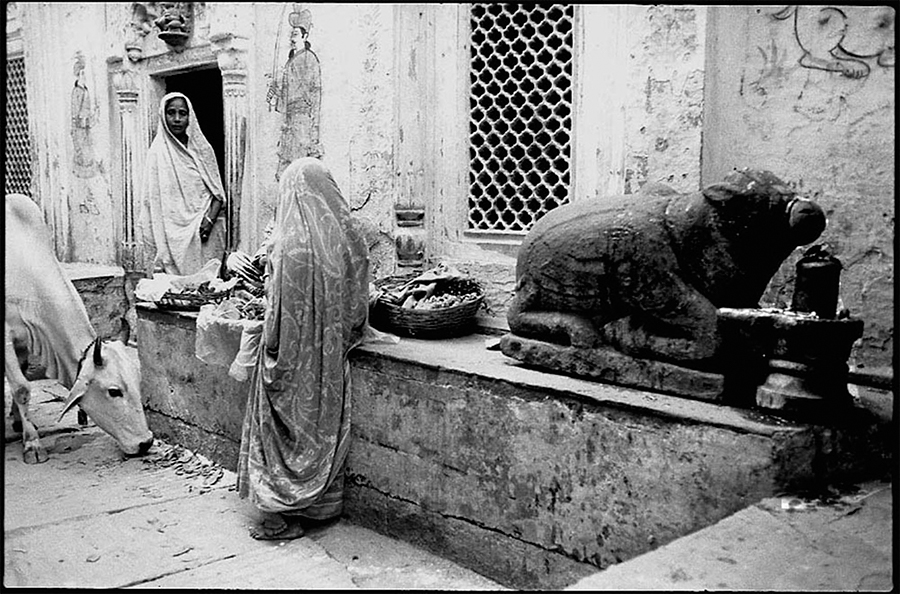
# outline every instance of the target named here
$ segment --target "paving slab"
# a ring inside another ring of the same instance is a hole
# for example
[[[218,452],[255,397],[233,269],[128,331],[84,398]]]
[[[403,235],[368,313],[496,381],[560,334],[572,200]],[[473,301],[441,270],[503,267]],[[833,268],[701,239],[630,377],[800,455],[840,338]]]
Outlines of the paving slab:
[[[257,516],[253,505],[237,496],[234,473],[193,452],[158,440],[146,457],[126,458],[112,439],[93,424],[80,428],[73,412],[57,423],[63,391],[55,382],[39,381],[35,383],[31,409],[50,458],[44,464],[26,465],[22,460],[22,446],[6,422],[4,472],[4,587],[84,588],[389,589],[505,590],[500,584],[402,541],[395,540],[342,520],[311,528],[303,538],[292,541],[255,541],[247,533]]]
[[[892,486],[890,482],[873,482],[861,485],[840,496],[825,501],[792,496],[765,499],[711,526],[676,540],[653,551],[583,579],[566,590],[757,590],[780,591],[893,591],[893,545]]]

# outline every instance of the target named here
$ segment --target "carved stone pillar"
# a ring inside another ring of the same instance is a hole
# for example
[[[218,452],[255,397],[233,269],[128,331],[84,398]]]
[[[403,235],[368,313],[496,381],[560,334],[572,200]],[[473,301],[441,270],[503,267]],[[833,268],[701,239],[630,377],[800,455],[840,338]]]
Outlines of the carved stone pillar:
[[[135,187],[142,173],[136,168],[136,154],[139,150],[140,113],[138,107],[140,93],[136,73],[127,69],[114,73],[113,80],[119,110],[121,133],[121,172],[120,170],[122,204],[121,211],[121,233],[122,241],[119,252],[119,261],[126,271],[131,272],[143,268],[143,256],[136,233],[139,213],[137,206]]]
[[[394,148],[396,172],[398,183],[395,208],[395,245],[398,266],[416,268],[424,267],[428,254],[427,235],[428,205],[432,205],[435,192],[433,173],[434,169],[434,120],[428,112],[434,104],[434,74],[428,66],[434,62],[434,9],[426,5],[397,5],[395,9],[395,52],[397,57],[395,97],[398,106],[397,113],[398,131]]]
[[[247,39],[228,34],[224,34],[211,39],[221,73],[223,84],[223,101],[225,136],[225,179],[227,203],[227,246],[229,250],[236,249],[241,236],[240,229],[240,210],[247,150],[247,114],[248,110],[247,75],[246,63],[248,43]]]

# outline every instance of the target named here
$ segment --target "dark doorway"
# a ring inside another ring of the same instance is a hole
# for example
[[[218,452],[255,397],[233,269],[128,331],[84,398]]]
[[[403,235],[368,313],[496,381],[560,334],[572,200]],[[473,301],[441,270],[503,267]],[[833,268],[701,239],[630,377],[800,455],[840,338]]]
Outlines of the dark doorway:
[[[199,126],[215,152],[221,176],[224,184],[226,180],[224,167],[225,163],[224,144],[224,114],[222,98],[222,79],[220,69],[213,67],[164,77],[166,92],[181,92],[189,98],[193,106]]]

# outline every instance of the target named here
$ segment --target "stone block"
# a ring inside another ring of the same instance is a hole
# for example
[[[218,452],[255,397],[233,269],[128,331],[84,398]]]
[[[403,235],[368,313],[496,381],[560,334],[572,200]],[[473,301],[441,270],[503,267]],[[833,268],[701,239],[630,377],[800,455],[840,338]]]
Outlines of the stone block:
[[[124,270],[120,267],[66,263],[62,263],[64,268],[84,303],[91,321],[98,335],[104,338],[117,336],[122,328],[122,320],[127,317],[130,307],[126,287]]]
[[[178,313],[162,312],[139,304],[137,317],[141,341],[138,349],[142,373],[141,387],[150,429],[164,440],[182,445],[202,454],[232,470],[236,469],[238,448],[249,383],[232,379],[225,368],[206,364],[195,357],[196,313]]]

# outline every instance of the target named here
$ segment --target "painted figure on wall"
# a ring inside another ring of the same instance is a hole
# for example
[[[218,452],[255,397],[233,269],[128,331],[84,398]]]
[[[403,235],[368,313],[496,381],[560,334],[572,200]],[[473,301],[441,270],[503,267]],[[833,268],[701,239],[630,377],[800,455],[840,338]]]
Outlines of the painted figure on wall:
[[[319,142],[319,129],[321,102],[321,70],[319,60],[311,48],[308,38],[311,25],[311,13],[295,3],[288,19],[291,26],[290,47],[287,61],[282,68],[273,72],[267,97],[268,104],[283,116],[281,132],[277,153],[279,160],[275,179],[280,179],[281,174],[290,163],[299,158],[309,156],[319,158],[323,155]],[[276,42],[276,59],[280,52]]]
[[[71,131],[74,151],[73,155],[74,173],[78,177],[87,179],[99,174],[99,168],[95,158],[93,145],[92,128],[96,120],[91,94],[86,83],[85,68],[85,60],[82,52],[77,52],[73,71],[75,81],[71,96]]]
[[[71,181],[67,195],[69,214],[68,226],[71,239],[69,256],[73,261],[106,264],[115,263],[115,240],[111,219],[113,211],[112,199],[102,163],[95,151],[95,128],[98,123],[98,108],[88,83],[91,79],[87,61],[82,51],[77,51],[74,56],[73,73],[75,78],[70,97],[70,135],[72,140],[71,163]]]
[[[793,17],[795,39],[804,52],[798,63],[806,68],[837,72],[849,78],[863,78],[869,76],[871,69],[870,62],[881,67],[895,67],[895,8],[891,6],[816,6],[790,5],[772,15],[776,20],[786,20]]]

